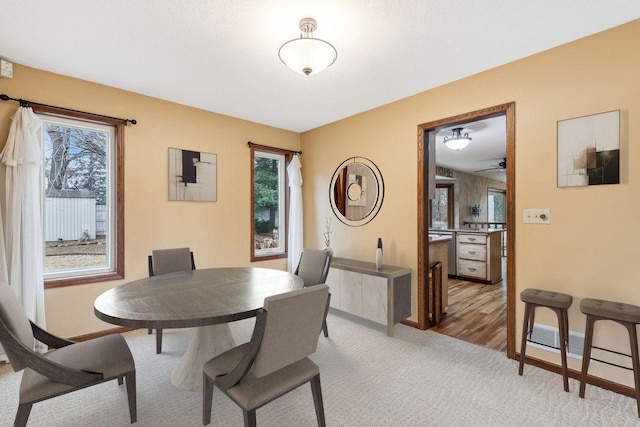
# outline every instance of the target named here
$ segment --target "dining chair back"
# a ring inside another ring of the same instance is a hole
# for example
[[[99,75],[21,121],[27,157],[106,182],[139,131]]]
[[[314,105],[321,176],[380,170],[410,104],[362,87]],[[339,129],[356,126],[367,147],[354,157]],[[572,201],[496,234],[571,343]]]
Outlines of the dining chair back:
[[[295,291],[266,298],[264,308],[267,313],[267,320],[260,348],[252,369],[253,374],[259,378],[263,377],[310,355],[316,351],[320,330],[324,316],[324,309],[328,296],[328,286],[322,285],[316,289]]]
[[[325,283],[328,273],[331,259],[331,255],[329,251],[305,248],[304,248],[298,265],[295,274],[304,280],[304,287]]]
[[[148,268],[150,277],[158,275],[178,272],[196,270],[193,253],[188,247],[183,248],[177,248],[157,250],[152,250],[152,254],[148,256]],[[156,354],[160,354],[162,350],[163,329],[158,328],[156,331]],[[148,333],[152,334],[152,329],[148,329]]]
[[[174,248],[170,249],[153,250],[151,255],[148,256],[149,266],[149,276],[152,276],[177,272],[195,270],[195,265],[193,253],[189,248]]]
[[[332,256],[329,251],[304,248],[297,268],[295,274],[303,279],[305,287],[321,284],[325,284],[330,266]],[[329,300],[326,307],[322,330],[326,338],[328,335],[328,327],[326,321],[326,317],[328,313],[329,305]]]
[[[203,416],[203,424],[209,424],[211,417],[211,409],[214,385],[220,389],[239,406],[243,409],[245,426],[254,426],[256,422],[256,410],[271,401],[308,382],[311,386],[318,425],[325,426],[319,367],[307,357],[316,351],[328,296],[328,285],[317,285],[266,298],[263,310],[258,313],[252,337],[250,341],[217,356],[204,365]]]
[[[77,343],[53,335],[42,329],[29,320],[21,304],[10,287],[6,282],[0,282],[0,341],[15,372],[24,370],[19,391],[19,404],[14,422],[14,426],[25,426],[33,404],[66,393],[114,379],[121,385],[126,378],[131,424],[137,421],[135,370],[134,361],[127,343],[121,335],[115,334]],[[33,351],[36,339],[54,349],[44,354]]]

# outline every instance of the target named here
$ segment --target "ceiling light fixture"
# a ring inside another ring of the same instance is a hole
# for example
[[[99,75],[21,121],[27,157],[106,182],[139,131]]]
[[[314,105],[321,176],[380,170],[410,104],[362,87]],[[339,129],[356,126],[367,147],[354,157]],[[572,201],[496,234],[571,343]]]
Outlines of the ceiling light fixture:
[[[281,61],[295,72],[307,75],[316,74],[327,68],[334,63],[337,57],[337,51],[331,44],[321,39],[313,38],[313,32],[317,27],[317,23],[315,19],[311,18],[304,18],[300,20],[299,28],[303,33],[299,38],[291,40],[282,45],[279,50],[278,55]]]
[[[453,128],[452,131],[452,136],[450,137],[444,136],[444,144],[449,148],[453,150],[459,150],[464,148],[469,144],[472,139],[468,136],[468,132],[463,135],[462,136],[461,132],[464,128]]]

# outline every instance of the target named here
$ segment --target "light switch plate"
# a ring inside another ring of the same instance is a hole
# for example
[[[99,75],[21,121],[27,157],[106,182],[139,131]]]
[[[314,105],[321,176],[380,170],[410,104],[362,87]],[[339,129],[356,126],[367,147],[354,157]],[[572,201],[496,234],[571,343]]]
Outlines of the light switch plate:
[[[524,223],[545,224],[550,224],[550,213],[549,209],[524,209]]]
[[[4,60],[0,59],[0,77],[5,78],[12,78],[13,76],[13,65],[11,62]]]

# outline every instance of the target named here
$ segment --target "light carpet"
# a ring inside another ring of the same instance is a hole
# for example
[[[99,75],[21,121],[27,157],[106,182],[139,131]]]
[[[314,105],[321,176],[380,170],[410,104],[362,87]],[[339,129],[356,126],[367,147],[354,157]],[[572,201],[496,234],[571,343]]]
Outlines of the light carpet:
[[[517,375],[518,365],[504,354],[433,332],[397,324],[394,338],[387,337],[383,326],[331,311],[328,318],[330,338],[320,337],[318,351],[311,357],[320,367],[327,426],[639,426],[634,399],[588,385],[585,400],[578,397],[579,382],[570,379],[571,393],[563,392],[561,375],[527,365],[523,377]],[[201,393],[178,390],[170,382],[170,374],[188,343],[191,331],[165,330],[162,355],[155,355],[155,336],[140,330],[124,334],[136,360],[138,395],[138,426],[201,426]],[[127,426],[129,422],[125,387],[113,381],[33,405],[29,426]],[[314,426],[316,422],[310,387],[305,385],[257,410],[257,424],[264,426]],[[21,374],[11,372],[0,375],[0,425],[11,425],[17,408],[17,396]],[[242,411],[219,391],[214,390],[212,426],[242,426]],[[230,325],[237,343],[249,340],[254,320],[248,319]]]

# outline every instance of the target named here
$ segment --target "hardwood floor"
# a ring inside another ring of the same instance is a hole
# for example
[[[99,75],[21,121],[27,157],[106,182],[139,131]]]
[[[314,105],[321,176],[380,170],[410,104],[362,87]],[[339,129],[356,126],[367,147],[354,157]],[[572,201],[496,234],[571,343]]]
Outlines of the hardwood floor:
[[[449,278],[449,306],[446,314],[442,319],[440,326],[431,330],[485,347],[506,352],[507,343],[506,324],[506,279],[494,285],[484,284]]]

